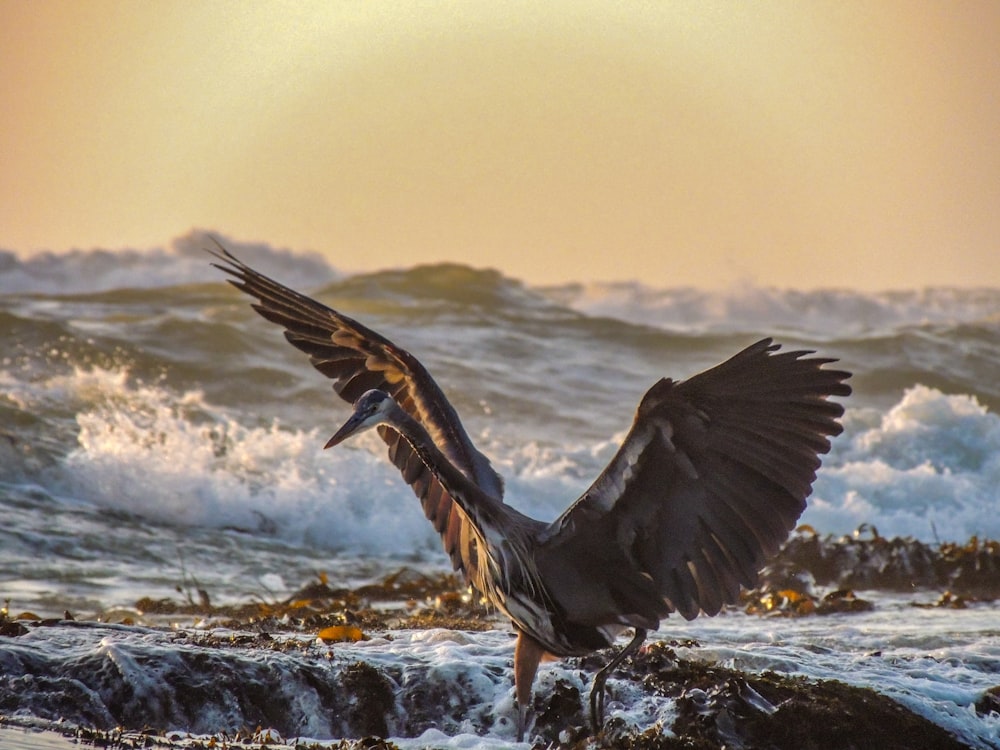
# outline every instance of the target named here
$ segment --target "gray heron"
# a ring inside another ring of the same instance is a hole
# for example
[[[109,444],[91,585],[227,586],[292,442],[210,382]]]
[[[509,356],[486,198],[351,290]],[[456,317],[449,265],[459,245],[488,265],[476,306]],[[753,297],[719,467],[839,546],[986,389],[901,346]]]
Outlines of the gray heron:
[[[601,730],[607,677],[672,612],[690,620],[702,613],[710,616],[738,600],[740,588],[754,586],[760,569],[785,541],[803,510],[830,440],[841,432],[842,405],[829,399],[850,395],[849,372],[825,366],[837,360],[812,356],[812,351],[783,351],[769,338],[756,342],[720,364],[683,381],[661,378],[642,397],[631,427],[613,459],[584,493],[551,523],[535,520],[503,502],[503,481],[470,440],[456,412],[427,370],[413,355],[357,321],[254,270],[220,246],[215,266],[231,276],[230,283],[256,300],[251,306],[263,317],[284,328],[285,339],[308,355],[313,366],[333,381],[334,389],[355,411],[326,444],[327,449],[364,430],[376,428],[393,462],[418,498],[457,571],[512,622],[515,631],[514,672],[518,739],[523,738],[536,670],[542,658],[578,656],[611,646],[622,631],[633,629],[633,639],[595,676],[590,694],[590,713],[594,731]]]

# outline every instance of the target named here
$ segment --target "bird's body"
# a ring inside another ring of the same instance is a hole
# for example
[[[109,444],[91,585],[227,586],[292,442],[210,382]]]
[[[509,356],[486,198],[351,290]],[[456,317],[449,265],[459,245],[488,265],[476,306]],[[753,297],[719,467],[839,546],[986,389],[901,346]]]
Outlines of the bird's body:
[[[614,458],[588,490],[551,524],[532,519],[503,502],[503,483],[484,456],[475,449],[450,403],[417,359],[375,332],[320,303],[265,277],[223,251],[221,269],[237,278],[231,283],[258,300],[253,307],[264,317],[284,327],[288,341],[308,354],[315,367],[333,380],[338,395],[355,405],[355,412],[327,444],[327,448],[363,430],[376,427],[389,449],[389,456],[422,503],[457,571],[512,620],[517,636],[514,665],[519,735],[523,733],[534,675],[541,658],[581,655],[609,646],[628,627],[636,632],[626,649],[597,675],[591,694],[591,715],[599,725],[607,674],[673,611],[689,619],[701,613],[712,615],[737,599],[741,586],[752,587],[767,557],[775,553],[801,514],[830,437],[840,434],[843,408],[828,398],[849,395],[848,373],[823,367],[834,360],[806,357],[810,352],[782,352],[768,339],[755,343],[725,362],[685,381],[660,380],[642,397],[632,427]]]
[[[391,397],[379,390],[369,390],[357,401],[354,415],[325,445],[331,447],[362,430],[380,425],[389,427],[404,438],[424,465],[430,468],[446,492],[453,498],[474,541],[477,576],[470,582],[492,603],[511,618],[523,634],[532,638],[545,652],[554,656],[582,655],[610,645],[627,623],[617,623],[599,615],[593,619],[601,624],[586,624],[560,606],[558,592],[549,592],[548,581],[559,580],[578,590],[583,585],[585,575],[592,580],[592,573],[578,565],[592,566],[593,558],[566,559],[564,555],[552,552],[544,540],[551,526],[528,517],[485,493],[462,473],[453,470],[420,424],[401,409]]]

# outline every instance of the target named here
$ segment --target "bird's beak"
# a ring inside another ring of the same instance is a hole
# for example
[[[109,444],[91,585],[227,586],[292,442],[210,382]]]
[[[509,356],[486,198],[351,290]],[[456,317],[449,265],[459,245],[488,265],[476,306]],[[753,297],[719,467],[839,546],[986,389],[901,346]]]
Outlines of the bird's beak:
[[[349,418],[325,444],[324,449],[328,449],[337,445],[355,433],[361,425],[361,420],[356,413]]]

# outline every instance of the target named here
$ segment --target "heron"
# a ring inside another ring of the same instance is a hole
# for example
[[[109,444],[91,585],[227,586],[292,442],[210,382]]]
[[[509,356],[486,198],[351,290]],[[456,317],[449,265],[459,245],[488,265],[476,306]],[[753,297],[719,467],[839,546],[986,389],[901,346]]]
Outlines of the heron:
[[[610,646],[630,628],[633,638],[595,675],[589,696],[590,719],[595,735],[603,725],[607,677],[672,613],[691,620],[700,614],[711,616],[738,600],[741,587],[753,588],[761,568],[786,539],[804,510],[823,456],[842,429],[843,406],[830,398],[850,396],[849,372],[829,367],[838,360],[815,356],[813,351],[783,351],[770,337],[757,341],[720,364],[684,380],[660,379],[641,398],[631,426],[614,456],[589,488],[552,522],[536,520],[503,501],[504,483],[485,455],[475,448],[450,401],[420,361],[385,337],[345,315],[258,272],[218,244],[214,265],[230,276],[229,282],[255,300],[251,306],[264,318],[284,328],[285,339],[308,356],[313,366],[332,381],[336,394],[353,405],[353,412],[325,445],[326,449],[373,427],[439,535],[455,570],[511,621],[515,634],[513,678],[519,742],[526,731],[535,675],[542,659],[581,656]]]

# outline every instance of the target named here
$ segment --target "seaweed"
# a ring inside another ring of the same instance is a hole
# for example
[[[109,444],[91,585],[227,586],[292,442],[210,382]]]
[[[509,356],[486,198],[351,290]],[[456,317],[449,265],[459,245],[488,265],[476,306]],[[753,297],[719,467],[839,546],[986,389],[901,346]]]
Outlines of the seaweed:
[[[238,701],[250,727],[233,727],[209,736],[182,735],[146,725],[149,711],[127,686],[107,681],[102,705],[86,703],[96,694],[79,683],[77,742],[97,747],[286,748],[393,748],[384,738],[391,733],[415,736],[447,719],[461,720],[468,706],[454,686],[421,677],[403,686],[400,675],[357,660],[332,672],[321,667],[338,641],[357,641],[378,634],[391,639],[394,630],[436,628],[476,631],[506,626],[502,616],[453,574],[429,575],[403,568],[373,583],[355,588],[333,586],[322,573],[287,598],[219,605],[199,586],[197,598],[188,592],[186,577],[180,600],[142,598],[132,611],[97,614],[93,621],[66,611],[61,618],[43,618],[31,612],[11,613],[9,600],[0,611],[0,638],[20,638],[40,627],[96,627],[113,620],[125,626],[171,624],[164,637],[187,648],[184,657],[193,677],[214,674],[212,684],[186,683],[184,675],[174,675],[173,699],[178,718],[190,715],[215,691],[225,690]],[[619,668],[645,693],[672,698],[677,712],[672,725],[636,729],[613,717],[596,737],[590,734],[585,697],[577,684],[559,678],[550,690],[535,692],[533,708],[536,747],[665,748],[751,747],[756,748],[963,748],[949,733],[875,690],[779,674],[744,672],[704,660],[679,658],[676,648],[698,649],[697,642],[651,642]],[[961,608],[1000,596],[1000,543],[973,538],[963,544],[928,545],[909,539],[885,539],[869,526],[848,537],[821,537],[806,526],[796,533],[762,574],[757,588],[744,592],[739,606],[749,614],[767,617],[806,617],[869,611],[876,605],[854,593],[857,588],[936,592],[936,596],[913,606]],[[339,727],[346,740],[307,744],[281,737],[277,732],[290,731],[289,706],[272,696],[273,678],[264,668],[240,672],[227,663],[227,650],[294,653],[303,660],[297,676]],[[983,692],[973,707],[980,716],[1000,713],[1000,684]],[[565,660],[568,666],[590,674],[606,663],[606,653]],[[0,726],[23,707],[12,692],[0,704]],[[59,705],[37,706],[36,718],[58,717]],[[64,700],[67,681],[40,693]],[[497,718],[483,715],[475,720],[487,732]],[[22,677],[40,685],[49,677],[29,674]],[[117,725],[107,723],[109,709]]]

